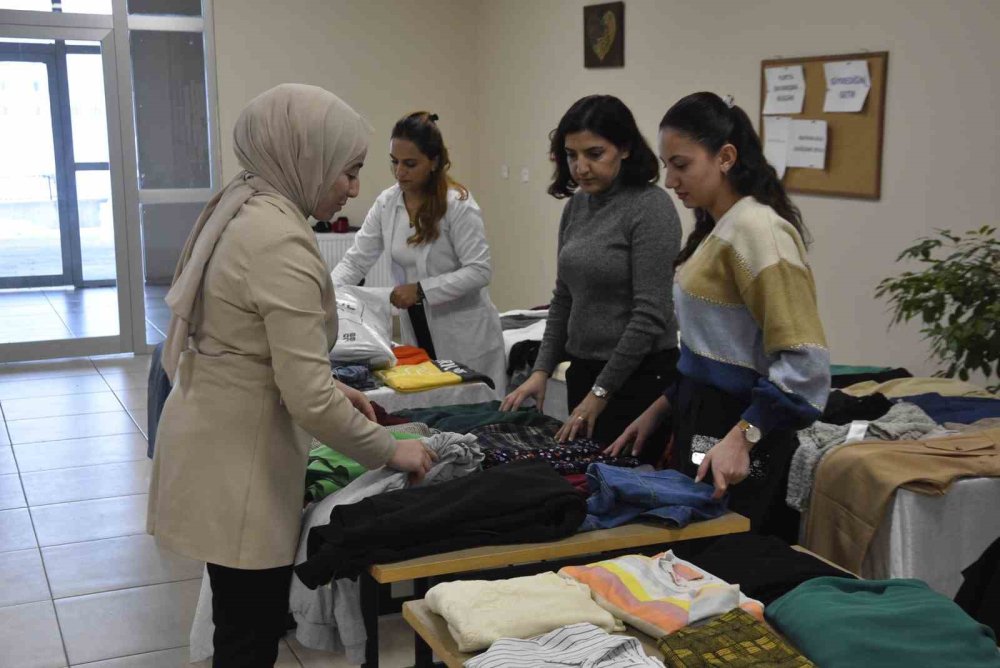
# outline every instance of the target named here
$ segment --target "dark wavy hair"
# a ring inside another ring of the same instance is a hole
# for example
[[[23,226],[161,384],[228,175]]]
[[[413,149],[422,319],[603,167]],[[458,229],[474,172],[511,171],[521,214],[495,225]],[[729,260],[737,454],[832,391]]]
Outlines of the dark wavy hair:
[[[451,166],[450,157],[441,132],[437,125],[438,115],[425,111],[419,111],[407,115],[397,121],[392,130],[391,138],[411,141],[420,151],[432,161],[438,160],[438,165],[432,172],[425,189],[426,196],[413,221],[415,233],[406,240],[409,245],[417,245],[434,241],[440,236],[439,223],[446,213],[448,204],[448,190],[454,187],[459,193],[459,198],[464,201],[469,195],[468,189],[450,177],[448,171]]]
[[[685,97],[672,106],[665,114],[660,124],[660,130],[668,128],[684,134],[703,146],[713,155],[717,154],[725,144],[731,144],[736,148],[737,160],[727,174],[728,180],[740,196],[753,196],[756,200],[773,208],[779,216],[794,226],[807,245],[811,240],[798,208],[792,203],[774,169],[764,157],[761,141],[746,113],[737,105],[730,106],[719,96],[710,92],[699,92]],[[707,210],[696,208],[695,213],[695,226],[675,262],[675,266],[682,264],[691,256],[704,238],[712,231],[716,222]]]
[[[634,186],[656,182],[659,175],[659,166],[656,156],[640,132],[631,111],[619,98],[608,95],[590,95],[575,102],[561,119],[557,128],[550,133],[550,157],[555,164],[553,179],[547,193],[558,199],[572,196],[578,185],[572,178],[565,154],[565,139],[568,134],[585,131],[589,131],[604,138],[621,150],[629,150],[630,156],[623,160],[619,178],[623,185]]]

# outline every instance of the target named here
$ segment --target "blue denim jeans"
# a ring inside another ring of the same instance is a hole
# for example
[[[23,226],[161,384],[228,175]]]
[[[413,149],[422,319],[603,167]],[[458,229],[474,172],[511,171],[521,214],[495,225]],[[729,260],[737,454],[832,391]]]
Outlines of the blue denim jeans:
[[[695,483],[693,479],[675,470],[640,471],[597,463],[589,466],[587,474],[590,496],[587,502],[587,516],[580,528],[580,532],[613,527],[628,523],[641,516],[660,520],[676,528],[684,527],[692,521],[711,519],[722,515],[726,509],[725,500],[712,500],[713,486],[706,483]]]

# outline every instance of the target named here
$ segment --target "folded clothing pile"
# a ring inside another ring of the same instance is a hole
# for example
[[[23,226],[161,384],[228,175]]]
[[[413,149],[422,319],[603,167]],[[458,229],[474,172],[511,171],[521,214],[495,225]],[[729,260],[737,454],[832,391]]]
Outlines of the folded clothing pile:
[[[770,668],[814,668],[815,664],[783,638],[775,633],[758,619],[744,610],[737,608],[696,627],[689,627],[660,638],[657,643],[664,656],[664,663],[670,668],[709,668],[721,666],[736,668],[755,666]]]
[[[427,352],[421,348],[413,346],[397,346],[392,349],[397,361],[397,365],[415,365],[430,361],[431,359]]]
[[[465,434],[479,427],[497,424],[518,424],[543,427],[553,427],[558,430],[562,423],[554,418],[540,413],[537,409],[532,407],[501,413],[499,400],[484,403],[448,405],[426,408],[402,410],[393,414],[394,418],[407,422],[420,422],[440,431]]]
[[[762,621],[765,607],[760,602],[746,597],[737,585],[728,583],[667,551],[657,556],[629,555],[584,566],[572,566],[561,569],[559,573],[589,586],[595,601],[611,614],[652,637],[658,637],[675,632],[693,623],[716,616],[740,607]]]
[[[387,385],[400,392],[416,392],[465,383],[479,382],[486,383],[489,387],[494,388],[494,382],[487,376],[477,372],[462,364],[447,360],[438,360],[398,366],[376,372],[376,376]]]
[[[430,588],[425,599],[428,607],[445,619],[460,651],[473,652],[484,649],[500,638],[529,638],[570,624],[590,623],[606,631],[624,630],[611,614],[595,603],[587,586],[573,580],[561,577],[551,571],[537,575],[494,581],[471,580],[442,583]]]
[[[548,633],[530,639],[503,638],[496,641],[488,651],[465,662],[465,668],[508,668],[512,666],[525,666],[551,668],[638,668],[642,667],[663,668],[663,663],[654,657],[647,656],[640,642],[634,637],[609,634],[601,628],[588,623],[579,623],[556,629]]]
[[[950,666],[966,668],[996,668],[1000,663],[996,640],[990,629],[972,619],[955,603],[928,588],[926,584],[917,580],[857,580],[841,578],[818,578],[804,583],[766,608],[766,619],[817,664],[825,668],[853,668],[857,666],[877,666],[881,668],[904,668]]]
[[[432,487],[421,487],[387,492],[352,504],[333,507],[328,525],[314,527],[308,534],[307,559],[294,569],[302,581],[312,589],[336,578],[356,576],[371,564],[386,563],[477,546],[554,540],[574,534],[585,516],[585,504],[578,491],[545,463],[521,462],[482,471]]]
[[[332,362],[332,374],[335,379],[355,389],[362,391],[368,391],[381,387],[382,383],[376,379],[368,365],[362,364]]]
[[[479,427],[468,432],[476,437],[485,454],[484,468],[520,461],[546,461],[561,475],[585,474],[591,464],[599,462],[622,467],[637,467],[640,461],[633,457],[617,457],[604,454],[605,446],[589,439],[581,438],[561,443],[554,439],[559,427],[553,424],[538,426],[503,423]]]

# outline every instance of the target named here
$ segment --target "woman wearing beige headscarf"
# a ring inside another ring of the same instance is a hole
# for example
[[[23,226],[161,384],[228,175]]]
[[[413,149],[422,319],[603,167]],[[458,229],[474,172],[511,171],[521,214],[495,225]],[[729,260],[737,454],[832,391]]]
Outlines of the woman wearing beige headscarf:
[[[234,129],[235,151],[244,170],[207,204],[184,248],[167,301],[173,313],[162,362],[173,385],[159,424],[150,490],[147,529],[164,548],[207,563],[213,591],[215,666],[273,666],[285,624],[292,565],[298,540],[309,439],[305,431],[372,469],[385,464],[421,476],[432,466],[432,456],[420,441],[396,441],[358,410],[372,414],[364,395],[332,380],[327,352],[337,335],[333,288],[306,216],[327,219],[358,193],[358,174],[365,156],[370,126],[341,99],[317,87],[286,84],[260,95],[244,109]]]

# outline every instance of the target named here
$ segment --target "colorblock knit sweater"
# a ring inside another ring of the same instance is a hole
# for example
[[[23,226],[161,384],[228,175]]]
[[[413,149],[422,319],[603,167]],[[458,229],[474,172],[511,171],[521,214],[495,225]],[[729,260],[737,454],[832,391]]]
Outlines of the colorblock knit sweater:
[[[830,387],[829,354],[819,316],[813,275],[805,259],[805,248],[799,232],[772,209],[748,196],[737,202],[720,220],[677,274],[674,285],[674,297],[682,338],[679,371],[684,375],[748,400],[749,406],[742,417],[765,433],[775,429],[802,429],[821,415]]]

